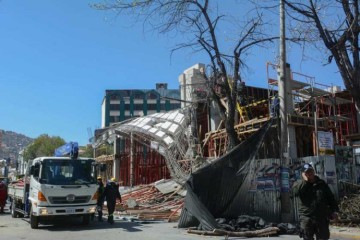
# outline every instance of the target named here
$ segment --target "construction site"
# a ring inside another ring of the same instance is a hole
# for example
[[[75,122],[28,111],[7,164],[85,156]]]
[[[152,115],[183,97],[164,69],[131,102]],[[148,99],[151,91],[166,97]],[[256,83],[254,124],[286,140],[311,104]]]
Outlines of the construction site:
[[[323,84],[316,81],[314,77],[291,71],[288,66],[287,78],[289,82],[287,121],[289,129],[288,166],[282,166],[279,155],[279,131],[278,66],[267,63],[267,89],[242,85],[240,94],[242,97],[237,104],[237,114],[235,128],[241,145],[228,152],[229,139],[222,120],[210,99],[205,80],[201,76],[205,65],[197,64],[186,70],[179,78],[181,97],[181,108],[164,113],[157,113],[116,123],[95,134],[95,147],[109,144],[113,146],[113,153],[96,156],[97,161],[107,166],[104,178],[116,176],[132,203],[131,207],[139,206],[141,202],[155,201],[162,209],[151,213],[150,218],[160,217],[170,220],[179,220],[179,227],[191,227],[190,222],[202,223],[203,229],[215,229],[217,224],[211,218],[226,217],[234,217],[244,214],[262,216],[266,221],[281,222],[281,207],[277,194],[290,191],[293,182],[300,178],[299,167],[305,162],[313,163],[319,176],[323,177],[330,184],[338,199],[352,191],[357,191],[360,178],[360,150],[359,117],[350,93],[337,86]],[[165,182],[167,190],[153,199],[154,186]],[[296,221],[296,206],[292,205],[290,213]],[[203,209],[202,216],[199,216],[198,209]],[[226,98],[222,100],[226,108]],[[180,198],[175,196],[182,191]]]

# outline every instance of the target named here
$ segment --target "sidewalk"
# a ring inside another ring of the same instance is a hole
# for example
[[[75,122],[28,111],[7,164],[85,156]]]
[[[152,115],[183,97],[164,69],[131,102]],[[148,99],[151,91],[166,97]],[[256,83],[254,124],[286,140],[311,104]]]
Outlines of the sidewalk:
[[[331,238],[332,239],[360,239],[360,229],[355,227],[344,227],[334,226],[330,226]]]

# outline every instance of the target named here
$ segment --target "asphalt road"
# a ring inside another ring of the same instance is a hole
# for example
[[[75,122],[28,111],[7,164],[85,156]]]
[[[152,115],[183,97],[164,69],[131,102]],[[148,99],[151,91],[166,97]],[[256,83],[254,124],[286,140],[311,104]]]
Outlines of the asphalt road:
[[[210,239],[226,239],[225,237],[204,236],[191,234],[187,234],[186,229],[177,229],[177,223],[157,222],[132,222],[125,219],[115,218],[115,225],[111,225],[105,221],[101,222],[93,221],[87,226],[82,225],[80,218],[70,218],[60,219],[53,223],[49,224],[40,224],[38,229],[30,229],[29,218],[12,218],[7,208],[6,214],[0,214],[0,240],[18,240],[16,239],[35,240],[43,239],[52,240],[79,240],[102,239],[141,240],[182,240],[187,239],[191,240]],[[341,229],[337,229],[339,234],[335,236],[331,239],[351,239],[360,238],[358,234],[346,235],[342,235]],[[275,237],[271,237],[271,239],[294,239],[298,240],[299,236],[289,235],[282,235]],[[227,239],[242,239],[244,238],[240,238],[231,237]],[[268,238],[251,238],[254,239],[270,239]]]
[[[27,218],[12,218],[9,212],[5,214],[0,214],[0,240],[14,240],[18,239],[35,240],[43,239],[52,240],[70,240],[109,239],[134,240],[182,240],[187,239],[191,240],[208,239],[225,239],[225,237],[202,236],[200,235],[188,234],[185,229],[178,229],[176,223],[172,223],[160,222],[156,223],[136,222],[132,222],[120,219],[115,219],[115,224],[111,225],[105,221],[101,222],[93,221],[87,226],[82,225],[80,218],[64,219],[56,221],[55,224],[47,224],[49,225],[40,224],[38,229],[31,229]],[[271,238],[274,239],[299,239],[298,236],[282,236]],[[255,238],[258,239],[269,239],[267,238]],[[232,239],[241,239],[239,238],[229,238]]]

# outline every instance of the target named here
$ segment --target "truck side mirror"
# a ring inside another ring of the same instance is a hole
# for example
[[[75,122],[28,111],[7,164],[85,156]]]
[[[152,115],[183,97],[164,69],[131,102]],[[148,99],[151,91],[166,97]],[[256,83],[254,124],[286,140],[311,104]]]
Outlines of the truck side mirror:
[[[32,176],[37,177],[39,176],[40,164],[38,163],[36,163],[30,167],[30,175],[34,175]]]
[[[33,175],[34,173],[34,166],[31,166],[30,169],[30,175]]]

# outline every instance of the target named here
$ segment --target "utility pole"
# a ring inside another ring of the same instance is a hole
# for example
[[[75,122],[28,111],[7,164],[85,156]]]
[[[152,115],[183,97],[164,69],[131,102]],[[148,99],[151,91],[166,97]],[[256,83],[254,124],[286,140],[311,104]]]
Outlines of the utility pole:
[[[286,53],[285,30],[285,17],[284,4],[284,0],[280,0],[280,59],[279,80],[278,86],[279,90],[280,112],[280,129],[281,127],[280,136],[280,155],[281,163],[286,165],[288,164],[286,155],[287,151],[287,137],[288,139],[287,132],[287,106],[286,102],[287,96],[286,87]]]
[[[288,129],[287,116],[287,93],[286,68],[286,51],[285,28],[285,7],[284,0],[280,0],[280,61],[279,78],[278,85],[279,93],[280,113],[279,111],[280,119],[280,150],[281,172],[281,222],[290,222],[291,218],[291,208],[289,188],[288,167],[289,163],[288,140],[288,134],[287,127]]]

